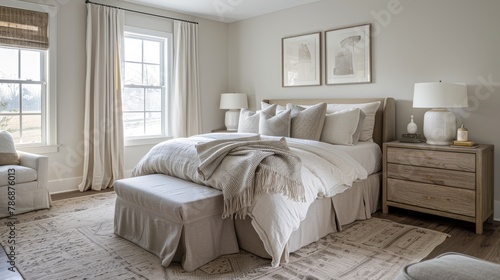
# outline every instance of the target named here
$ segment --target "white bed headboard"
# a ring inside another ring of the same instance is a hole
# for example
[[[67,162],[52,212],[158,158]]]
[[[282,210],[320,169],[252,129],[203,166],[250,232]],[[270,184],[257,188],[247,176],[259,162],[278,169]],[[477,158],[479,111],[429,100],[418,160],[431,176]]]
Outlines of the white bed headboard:
[[[396,139],[395,130],[395,99],[388,97],[386,98],[352,98],[318,99],[265,99],[264,102],[271,104],[278,104],[284,106],[288,103],[308,105],[313,105],[322,102],[338,104],[350,104],[365,103],[379,101],[381,102],[375,117],[375,121],[373,139],[382,149],[382,143],[392,141]]]

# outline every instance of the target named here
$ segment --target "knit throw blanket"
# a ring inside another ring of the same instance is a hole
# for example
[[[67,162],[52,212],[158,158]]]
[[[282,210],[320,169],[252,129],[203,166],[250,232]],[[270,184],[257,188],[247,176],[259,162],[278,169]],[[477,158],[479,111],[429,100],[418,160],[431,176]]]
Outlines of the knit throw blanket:
[[[222,190],[224,199],[224,209],[223,218],[235,215],[242,218],[247,214],[249,205],[251,206],[255,195],[266,192],[280,193],[296,201],[305,201],[305,193],[301,177],[301,159],[290,151],[285,138],[282,138],[278,141],[262,140],[258,137],[245,138],[216,140],[198,144],[196,148],[200,162],[198,173],[210,186]]]

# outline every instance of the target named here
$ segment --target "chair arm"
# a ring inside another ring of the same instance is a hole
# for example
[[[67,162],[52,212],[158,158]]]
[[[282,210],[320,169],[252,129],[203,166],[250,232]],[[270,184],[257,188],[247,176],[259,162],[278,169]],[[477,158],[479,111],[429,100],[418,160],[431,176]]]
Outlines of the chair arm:
[[[37,170],[37,174],[38,178],[39,186],[47,188],[48,184],[48,157],[46,156],[29,153],[17,151],[19,158],[21,166],[29,167]]]

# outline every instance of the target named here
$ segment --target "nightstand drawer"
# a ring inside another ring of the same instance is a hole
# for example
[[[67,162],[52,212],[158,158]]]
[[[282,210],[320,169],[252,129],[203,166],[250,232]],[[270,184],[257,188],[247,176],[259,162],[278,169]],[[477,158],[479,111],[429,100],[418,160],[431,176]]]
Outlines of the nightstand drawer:
[[[443,186],[393,179],[389,178],[387,181],[387,200],[420,207],[473,217],[475,216],[475,192],[470,190],[461,189]]]
[[[452,170],[475,172],[475,155],[470,153],[445,152],[441,151],[425,150],[416,149],[394,148],[387,148],[387,162],[411,165],[414,166],[420,166]]]
[[[389,178],[393,178],[418,182],[440,185],[455,187],[459,188],[475,190],[476,184],[475,179],[475,173],[469,172],[424,167],[420,167],[390,163],[387,166],[387,175]]]

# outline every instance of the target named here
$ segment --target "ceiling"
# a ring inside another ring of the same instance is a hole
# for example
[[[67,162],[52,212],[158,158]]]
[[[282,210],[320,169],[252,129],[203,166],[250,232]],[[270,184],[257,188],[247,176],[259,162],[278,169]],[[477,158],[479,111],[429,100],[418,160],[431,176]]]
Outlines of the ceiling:
[[[159,8],[217,21],[229,23],[246,19],[273,12],[303,5],[321,0],[122,0],[124,1]]]

